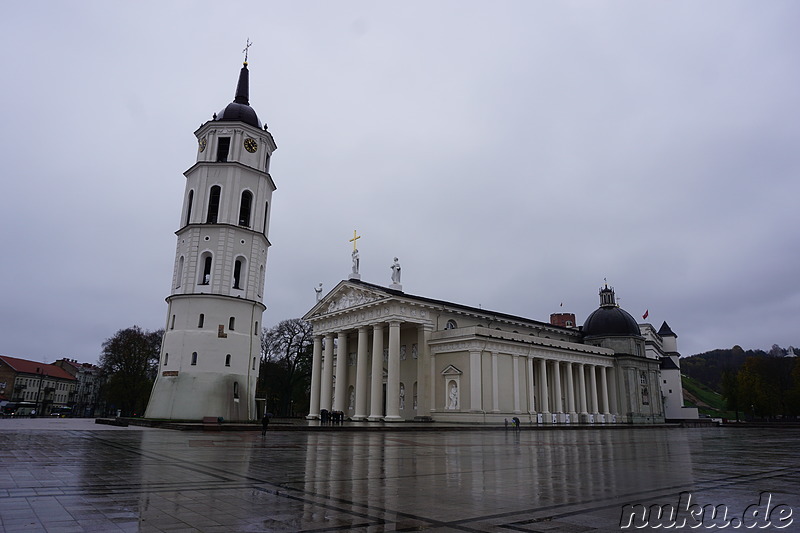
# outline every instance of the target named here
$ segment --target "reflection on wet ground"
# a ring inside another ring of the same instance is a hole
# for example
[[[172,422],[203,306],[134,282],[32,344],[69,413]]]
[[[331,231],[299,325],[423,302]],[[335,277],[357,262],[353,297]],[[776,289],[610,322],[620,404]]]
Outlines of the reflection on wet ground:
[[[704,428],[599,429],[548,431],[369,432],[271,431],[263,438],[259,432],[225,433],[198,433],[153,429],[102,430],[63,423],[55,430],[15,427],[13,421],[0,422],[0,531],[419,531],[618,531],[624,504],[677,504],[681,492],[689,492],[699,504],[723,504],[738,516],[765,491],[772,493],[774,502],[792,506],[799,525],[800,465],[796,455],[799,430]]]

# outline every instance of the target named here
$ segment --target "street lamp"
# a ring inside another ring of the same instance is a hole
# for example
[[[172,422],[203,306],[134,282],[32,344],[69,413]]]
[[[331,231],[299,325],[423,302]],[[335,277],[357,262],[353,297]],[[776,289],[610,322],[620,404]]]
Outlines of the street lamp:
[[[39,408],[41,390],[43,381],[44,373],[41,368],[42,367],[37,367],[36,372],[40,376],[39,381],[36,399],[36,409],[35,409],[37,416],[40,412],[40,406]]]

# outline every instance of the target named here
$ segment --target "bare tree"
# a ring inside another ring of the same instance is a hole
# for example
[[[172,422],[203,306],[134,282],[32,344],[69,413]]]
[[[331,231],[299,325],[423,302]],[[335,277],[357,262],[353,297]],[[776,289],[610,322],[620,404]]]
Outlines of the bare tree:
[[[311,325],[301,319],[296,318],[283,321],[271,328],[263,330],[261,341],[262,359],[260,377],[261,392],[268,401],[267,408],[285,416],[292,416],[294,411],[305,408],[311,371],[312,333]]]
[[[105,376],[104,395],[107,403],[113,404],[127,416],[143,413],[156,375],[163,330],[149,331],[134,326],[120,331],[103,343],[99,362]]]

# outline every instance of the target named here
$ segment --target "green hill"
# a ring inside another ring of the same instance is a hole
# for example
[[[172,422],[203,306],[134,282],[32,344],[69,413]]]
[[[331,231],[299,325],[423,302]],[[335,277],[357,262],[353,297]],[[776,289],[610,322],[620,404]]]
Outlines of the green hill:
[[[735,413],[726,409],[725,400],[719,392],[715,391],[692,377],[682,375],[682,382],[684,397],[684,406],[697,407],[700,413],[716,418],[720,418],[735,419]]]

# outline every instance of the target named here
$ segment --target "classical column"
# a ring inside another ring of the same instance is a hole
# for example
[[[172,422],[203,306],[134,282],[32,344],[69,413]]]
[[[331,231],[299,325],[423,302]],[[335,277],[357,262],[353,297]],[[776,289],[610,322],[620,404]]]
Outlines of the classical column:
[[[528,403],[528,413],[531,414],[536,412],[537,406],[535,400],[535,396],[534,373],[533,369],[534,363],[534,359],[531,357],[527,357],[526,360],[527,385]]]
[[[347,394],[347,376],[348,356],[347,337],[348,333],[345,331],[337,333],[336,376],[336,380],[334,392],[334,398],[333,411],[346,411],[345,399]]]
[[[619,415],[618,400],[617,392],[618,388],[616,382],[616,370],[612,367],[608,367],[607,373],[611,389],[609,392],[610,407],[610,411],[612,415]]]
[[[499,393],[498,358],[498,353],[493,351],[491,354],[491,369],[492,391],[492,413],[499,413]],[[514,363],[515,367],[513,373],[515,386],[518,392],[517,370],[516,368],[518,356],[514,356]]]
[[[604,414],[609,417],[610,413],[607,378],[606,367],[601,365],[600,370],[600,375],[601,395],[603,415]]]
[[[549,404],[547,380],[546,359],[538,359],[539,369],[538,367],[539,377],[539,386],[540,406],[539,411],[546,417],[550,414],[549,409]],[[545,420],[543,421],[546,423],[549,421]]]
[[[554,396],[554,413],[563,413],[562,397],[561,392],[561,386],[560,363],[557,361],[553,361],[553,374]]]
[[[389,323],[389,353],[386,398],[386,409],[387,413],[383,420],[388,421],[403,421],[399,414],[399,384],[400,362],[399,358],[400,346],[400,322],[393,321]]]
[[[331,408],[333,371],[333,346],[334,342],[332,333],[325,335],[324,349],[323,372],[320,397],[320,410],[324,409],[330,412]]]
[[[384,337],[382,324],[374,324],[373,329],[372,365],[371,380],[370,405],[370,414],[368,418],[371,421],[380,421],[383,416],[383,341]]]
[[[521,413],[520,406],[520,394],[519,379],[520,375],[519,370],[519,356],[515,354],[512,357],[512,374],[513,386],[512,390],[513,396],[513,411],[516,415]]]
[[[322,335],[315,335],[313,339],[312,375],[311,380],[310,408],[307,419],[315,419],[319,417],[320,405],[320,391],[321,377],[322,355]]]
[[[597,382],[595,369],[595,365],[588,365],[589,381],[590,389],[591,409],[591,413],[595,414],[599,414],[598,403]]]
[[[481,351],[470,351],[470,376],[469,380],[470,384],[470,412],[482,412],[482,379],[481,356]]]
[[[586,397],[586,387],[584,369],[584,364],[580,363],[577,366],[578,380],[578,384],[579,406],[581,415],[588,415]]]
[[[426,417],[430,416],[430,411],[433,404],[432,387],[435,377],[432,372],[431,365],[431,358],[429,346],[430,335],[433,329],[432,324],[423,324],[418,326],[418,334],[417,387],[417,417]]]
[[[367,385],[369,328],[366,326],[358,327],[358,331],[356,382],[355,413],[353,417],[354,420],[364,420],[367,415],[366,409],[367,403]]]
[[[573,376],[573,366],[571,362],[567,362],[565,372],[566,376],[567,394],[567,410],[571,418],[578,416],[575,410],[575,392]],[[578,420],[571,420],[574,424]]]

